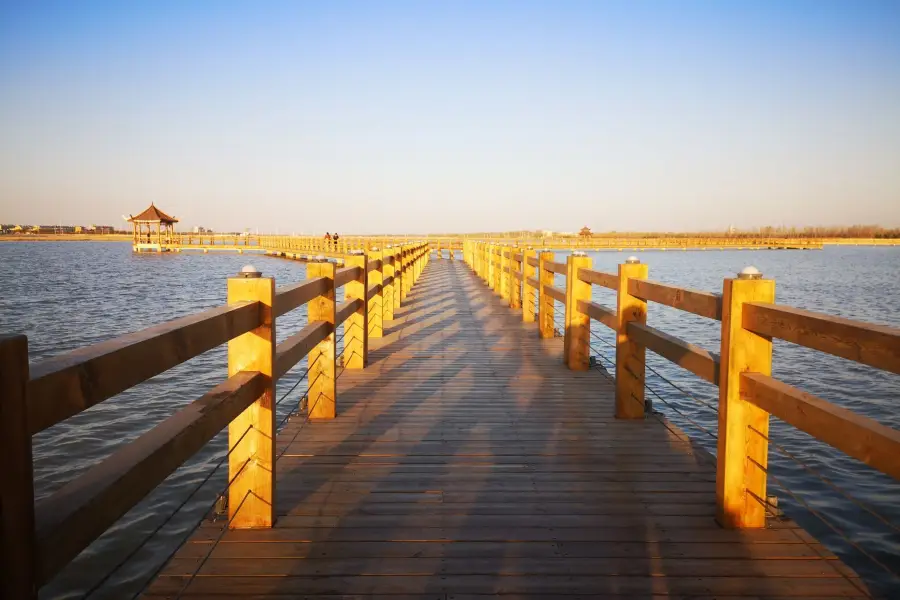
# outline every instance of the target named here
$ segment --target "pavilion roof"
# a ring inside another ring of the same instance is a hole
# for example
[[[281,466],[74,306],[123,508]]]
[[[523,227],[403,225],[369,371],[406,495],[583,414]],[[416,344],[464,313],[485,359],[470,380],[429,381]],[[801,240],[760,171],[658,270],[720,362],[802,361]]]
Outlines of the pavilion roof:
[[[159,209],[151,202],[151,205],[137,216],[132,216],[127,220],[130,222],[150,222],[173,223],[177,223],[179,220],[168,215]]]

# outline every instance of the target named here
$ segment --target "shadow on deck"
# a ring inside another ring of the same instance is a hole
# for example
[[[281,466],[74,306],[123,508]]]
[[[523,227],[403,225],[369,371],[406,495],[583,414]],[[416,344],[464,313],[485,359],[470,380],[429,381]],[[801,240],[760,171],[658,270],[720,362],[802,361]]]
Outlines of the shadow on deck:
[[[772,521],[765,530],[724,531],[714,523],[715,467],[677,428],[657,418],[624,422],[613,417],[613,385],[598,372],[571,372],[561,364],[561,340],[539,340],[534,324],[525,324],[460,262],[432,261],[381,340],[370,340],[370,366],[363,371],[345,371],[339,380],[338,417],[329,422],[289,424],[278,436],[279,450],[288,448],[278,464],[276,528],[226,532],[193,580],[191,576],[220,535],[222,523],[202,525],[149,589],[147,596],[187,596],[299,597],[468,598],[504,593],[518,597],[783,596],[862,597],[865,589],[851,570],[791,521]]]

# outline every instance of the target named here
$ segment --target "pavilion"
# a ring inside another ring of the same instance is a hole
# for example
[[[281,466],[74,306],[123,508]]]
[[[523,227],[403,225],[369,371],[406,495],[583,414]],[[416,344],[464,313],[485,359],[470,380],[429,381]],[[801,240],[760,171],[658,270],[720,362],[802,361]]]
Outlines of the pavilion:
[[[153,226],[156,225],[156,245],[162,247],[164,243],[172,243],[174,236],[174,225],[179,220],[168,215],[156,207],[152,202],[149,207],[138,215],[129,217],[128,222],[131,222],[133,226],[133,240],[135,245],[142,244],[153,244],[152,240]],[[146,225],[146,233],[143,231]]]

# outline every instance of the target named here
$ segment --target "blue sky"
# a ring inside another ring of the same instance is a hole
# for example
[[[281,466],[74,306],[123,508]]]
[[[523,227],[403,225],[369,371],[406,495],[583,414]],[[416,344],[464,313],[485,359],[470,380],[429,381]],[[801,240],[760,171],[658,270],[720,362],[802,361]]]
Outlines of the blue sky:
[[[190,226],[291,232],[474,231],[537,228],[560,230],[706,230],[737,226],[874,223],[900,227],[900,3],[855,1],[713,2],[422,2],[4,2],[0,12],[0,222],[119,222],[121,213],[140,211],[152,200]]]

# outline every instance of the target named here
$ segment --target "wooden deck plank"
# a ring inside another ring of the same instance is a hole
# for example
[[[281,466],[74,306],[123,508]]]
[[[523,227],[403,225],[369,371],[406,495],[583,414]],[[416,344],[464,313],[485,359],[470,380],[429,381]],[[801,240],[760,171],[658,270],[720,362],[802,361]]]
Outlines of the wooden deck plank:
[[[370,340],[368,369],[342,372],[338,384],[338,417],[333,421],[308,423],[293,418],[278,435],[277,521],[274,528],[222,532],[223,522],[201,524],[147,591],[149,598],[177,594],[192,598],[231,596],[253,597],[456,598],[544,598],[554,596],[656,598],[672,597],[725,598],[865,597],[866,592],[856,575],[816,540],[789,520],[771,520],[763,530],[723,530],[714,523],[715,464],[677,428],[652,417],[641,421],[616,421],[612,385],[600,371],[574,372],[563,367],[560,339],[539,340],[535,325],[522,323],[520,313],[510,310],[460,262],[433,261],[392,320],[384,323],[384,338]]]

